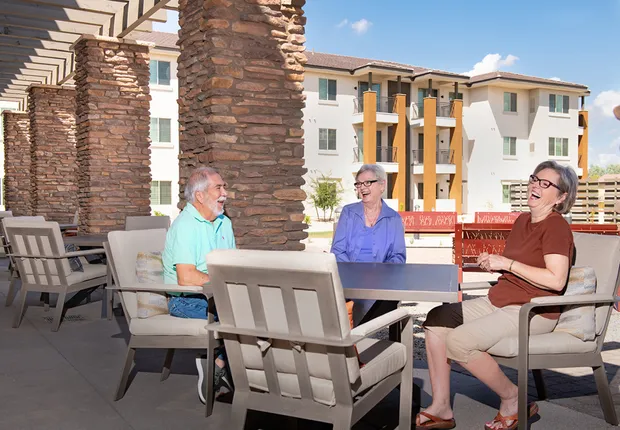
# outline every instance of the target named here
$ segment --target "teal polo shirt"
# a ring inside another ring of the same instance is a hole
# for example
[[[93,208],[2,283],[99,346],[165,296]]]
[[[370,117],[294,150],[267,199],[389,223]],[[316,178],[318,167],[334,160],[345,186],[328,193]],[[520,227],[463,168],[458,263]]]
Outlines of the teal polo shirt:
[[[206,262],[206,254],[215,249],[232,249],[236,248],[235,240],[230,219],[224,215],[220,215],[212,222],[205,219],[191,203],[187,203],[183,210],[173,223],[167,233],[165,247],[162,258],[164,271],[164,283],[169,284],[177,284],[177,277],[176,264],[192,264],[201,272],[208,273]]]

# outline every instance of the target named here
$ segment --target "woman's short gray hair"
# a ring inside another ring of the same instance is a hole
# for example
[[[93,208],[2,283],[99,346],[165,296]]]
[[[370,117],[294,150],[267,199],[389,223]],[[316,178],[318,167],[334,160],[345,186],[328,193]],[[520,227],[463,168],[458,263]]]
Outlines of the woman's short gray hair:
[[[566,214],[571,210],[576,198],[578,183],[578,178],[572,167],[568,166],[564,166],[552,160],[541,162],[534,170],[534,175],[545,169],[551,169],[558,173],[559,177],[560,177],[558,185],[561,192],[567,195],[564,201],[556,205],[554,209],[561,214]]]
[[[358,171],[355,178],[357,179],[361,174],[367,171],[372,171],[377,179],[383,182],[387,182],[387,176],[385,171],[383,167],[379,165],[375,164],[363,164]]]
[[[191,173],[189,178],[185,187],[184,194],[186,200],[191,203],[195,203],[195,193],[199,191],[203,191],[207,189],[209,184],[209,176],[213,175],[218,174],[217,170],[211,167],[201,167],[196,169]]]

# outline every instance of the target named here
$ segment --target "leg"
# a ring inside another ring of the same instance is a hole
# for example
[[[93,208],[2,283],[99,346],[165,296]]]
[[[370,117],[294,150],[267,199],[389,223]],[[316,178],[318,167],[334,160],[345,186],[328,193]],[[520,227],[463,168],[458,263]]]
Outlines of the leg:
[[[18,306],[15,312],[13,324],[13,328],[18,328],[21,322],[24,313],[26,308],[27,289],[22,286],[20,293],[20,301]]]
[[[205,416],[207,417],[211,415],[213,410],[214,398],[214,375],[215,369],[214,350],[210,349],[206,360],[202,360],[202,368],[206,375],[206,378],[203,379],[201,388],[199,387],[202,393],[205,393]]]
[[[231,415],[231,419],[232,423],[231,428],[236,429],[243,430],[245,427],[246,418],[247,414],[247,393],[236,393],[233,401]]]
[[[17,287],[16,285],[18,278],[11,277],[11,278],[5,304],[6,307],[10,307],[12,304],[17,293]]]
[[[66,292],[61,292],[63,293],[59,293],[57,301],[54,312],[54,318],[52,326],[52,331],[56,332],[59,328],[63,315],[64,304],[66,296]]]
[[[618,425],[618,421],[612,397],[610,392],[606,373],[604,365],[597,367],[593,367],[594,375],[597,387],[599,398],[606,422],[615,426]]]
[[[352,407],[339,407],[341,408],[336,408],[333,412],[334,417],[333,420],[333,430],[351,430],[352,412]]]
[[[170,369],[174,355],[175,350],[171,348],[167,350],[167,351],[163,368],[161,376],[160,381],[164,381],[169,378],[170,373]]]
[[[114,400],[117,401],[121,399],[124,395],[127,387],[128,379],[131,370],[135,355],[135,349],[130,346],[128,349],[126,359],[116,393]]]
[[[541,370],[539,369],[533,369],[532,371],[535,383],[537,389],[538,397],[539,400],[546,400],[547,398],[547,394],[545,385]]]

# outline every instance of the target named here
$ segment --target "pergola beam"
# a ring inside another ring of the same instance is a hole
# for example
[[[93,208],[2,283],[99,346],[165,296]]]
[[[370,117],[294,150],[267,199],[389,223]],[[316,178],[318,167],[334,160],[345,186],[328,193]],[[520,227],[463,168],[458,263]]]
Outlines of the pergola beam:
[[[40,4],[27,4],[13,0],[0,0],[0,9],[4,15],[20,16],[25,18],[29,18],[38,20],[70,22],[88,24],[102,24],[107,18],[107,14],[104,14],[68,8],[57,7]]]
[[[44,79],[41,77],[24,77],[23,79],[19,79],[15,76],[11,77],[8,77],[4,75],[0,75],[0,83],[8,83],[16,85],[22,85],[26,86],[32,83],[43,83]]]
[[[51,74],[47,71],[31,69],[28,69],[17,67],[9,63],[3,63],[8,65],[2,66],[0,62],[0,75],[5,74],[17,75],[32,76],[47,78]]]
[[[0,52],[9,53],[16,55],[23,55],[35,56],[43,58],[50,58],[59,60],[64,61],[71,61],[73,56],[72,52],[66,51],[67,52],[49,50],[37,48],[19,47],[8,46],[0,44]]]
[[[5,26],[9,26],[25,28],[36,30],[56,31],[66,33],[73,33],[79,36],[83,34],[98,34],[101,27],[100,25],[96,25],[61,21],[52,21],[41,19],[33,19],[3,14],[0,17],[0,27]]]
[[[35,40],[46,40],[67,43],[72,44],[79,38],[78,34],[65,33],[58,31],[51,31],[31,29],[22,28],[8,25],[4,25],[0,23],[0,33],[7,37],[24,38]]]
[[[71,44],[67,43],[57,42],[45,40],[38,40],[15,37],[11,37],[1,34],[0,35],[0,45],[5,46],[23,47],[30,48],[38,48],[62,52],[70,52],[70,48]]]

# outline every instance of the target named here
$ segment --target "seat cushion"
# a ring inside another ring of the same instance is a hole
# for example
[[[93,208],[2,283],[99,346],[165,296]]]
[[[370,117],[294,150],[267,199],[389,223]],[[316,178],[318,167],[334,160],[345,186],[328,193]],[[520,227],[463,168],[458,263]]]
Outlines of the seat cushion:
[[[198,319],[180,318],[171,316],[167,314],[153,316],[149,318],[132,318],[130,322],[129,328],[131,335],[151,335],[164,336],[185,335],[190,336],[207,335],[208,331],[204,328],[207,324],[207,320]]]
[[[99,264],[83,264],[83,271],[79,272],[72,272],[67,278],[68,285],[72,285],[89,280],[101,277],[105,277],[107,272],[107,266]]]
[[[554,331],[559,332],[565,332],[570,334],[581,340],[588,341],[594,340],[596,332],[595,305],[571,305],[563,307],[558,323]],[[569,280],[564,295],[569,296],[594,294],[596,291],[596,275],[593,267],[573,267],[570,271]]]
[[[539,335],[530,336],[530,354],[554,354],[577,353],[585,353],[594,351],[596,348],[596,341],[583,341],[570,334],[563,332],[552,332]],[[503,339],[488,350],[488,354],[504,357],[516,357],[518,354],[518,336],[508,337]]]
[[[138,252],[136,260],[136,275],[139,283],[152,284],[163,284],[163,270],[162,253],[159,251],[152,252]],[[149,318],[156,315],[169,314],[168,299],[165,293],[145,292],[137,292],[137,314],[138,318]]]
[[[402,369],[407,361],[406,349],[403,344],[389,341],[373,339],[362,339],[357,345],[361,362],[366,364],[360,368],[360,377],[357,383],[353,384],[351,392],[353,396],[361,393],[392,374]],[[335,405],[335,396],[332,381],[327,378],[310,377],[314,400],[320,403],[331,406]],[[282,394],[287,397],[300,398],[300,391],[296,373],[288,373],[278,372],[278,378]],[[264,370],[248,369],[247,374],[250,387],[265,392],[269,391]]]

